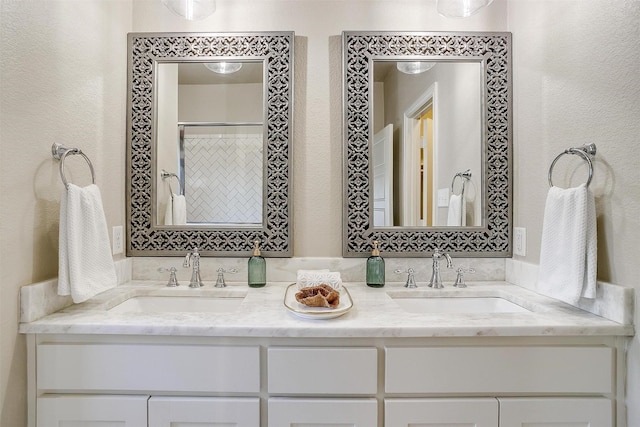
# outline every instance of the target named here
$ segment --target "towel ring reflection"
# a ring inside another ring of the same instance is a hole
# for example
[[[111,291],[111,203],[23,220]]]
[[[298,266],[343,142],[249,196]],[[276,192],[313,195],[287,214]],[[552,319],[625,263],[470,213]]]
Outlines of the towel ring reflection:
[[[461,194],[464,194],[464,190],[466,181],[470,180],[472,176],[471,170],[467,169],[466,171],[457,173],[453,176],[450,188],[452,194],[456,194],[454,192],[454,185],[456,181],[456,178],[460,178],[462,182]]]
[[[80,149],[76,148],[68,148],[62,144],[58,143],[54,143],[52,146],[52,156],[56,159],[60,160],[59,168],[60,172],[61,179],[66,188],[68,186],[68,182],[65,175],[64,168],[64,161],[68,155],[80,155],[84,158],[88,165],[90,169],[92,181],[92,184],[95,184],[95,174],[93,166],[90,160]]]
[[[589,187],[593,177],[593,165],[592,158],[596,153],[596,145],[592,143],[593,144],[586,144],[580,147],[575,147],[569,148],[559,154],[553,161],[550,166],[548,174],[548,178],[549,186],[553,187],[552,177],[553,169],[556,163],[560,157],[566,154],[575,154],[580,156],[587,162],[589,170],[588,177],[586,182],[586,186]]]

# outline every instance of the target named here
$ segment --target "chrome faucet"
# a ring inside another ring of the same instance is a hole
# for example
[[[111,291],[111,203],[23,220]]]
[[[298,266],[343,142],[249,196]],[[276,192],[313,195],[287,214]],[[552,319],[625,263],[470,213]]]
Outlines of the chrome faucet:
[[[441,254],[438,248],[436,248],[432,256],[433,261],[432,270],[432,274],[431,279],[428,284],[429,287],[433,287],[435,289],[440,289],[444,287],[442,283],[440,272],[440,266],[439,264],[442,259],[446,259],[447,263],[447,268],[452,268],[452,259],[447,253]]]
[[[198,288],[204,286],[201,279],[200,274],[200,268],[199,264],[200,260],[200,255],[198,252],[198,248],[196,247],[193,252],[187,254],[184,259],[183,266],[185,268],[189,268],[193,263],[193,267],[192,276],[188,287],[194,288]]]

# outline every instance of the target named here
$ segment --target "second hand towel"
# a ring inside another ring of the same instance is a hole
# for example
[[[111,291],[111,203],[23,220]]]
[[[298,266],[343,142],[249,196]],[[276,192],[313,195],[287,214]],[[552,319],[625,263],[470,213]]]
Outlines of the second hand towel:
[[[563,189],[554,186],[549,189],[545,207],[540,257],[540,270],[537,290],[548,296],[573,304],[577,303],[581,297],[592,299],[596,297],[597,232],[596,226],[595,202],[592,194],[584,183],[575,188]]]

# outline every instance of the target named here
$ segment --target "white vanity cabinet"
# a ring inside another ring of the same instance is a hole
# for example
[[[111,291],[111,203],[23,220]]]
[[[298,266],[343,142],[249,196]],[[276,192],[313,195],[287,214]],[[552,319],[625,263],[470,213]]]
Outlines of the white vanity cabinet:
[[[29,427],[188,427],[192,426],[281,427],[320,425],[330,427],[406,427],[420,425],[494,427],[627,427],[624,420],[624,340],[608,337],[358,338],[195,337],[107,335],[40,334],[28,335],[29,373]]]

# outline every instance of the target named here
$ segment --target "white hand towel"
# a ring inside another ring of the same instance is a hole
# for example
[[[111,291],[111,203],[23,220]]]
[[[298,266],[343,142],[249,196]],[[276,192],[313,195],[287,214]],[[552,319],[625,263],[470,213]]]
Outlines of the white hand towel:
[[[173,194],[169,199],[167,203],[167,207],[165,213],[165,225],[184,225],[187,223],[186,219],[186,199],[184,195],[179,195]]]
[[[305,287],[316,286],[320,284],[326,284],[337,290],[341,289],[342,283],[339,272],[331,272],[327,269],[323,269],[321,270],[298,270],[296,283],[298,288],[301,289]]]
[[[453,194],[450,198],[448,210],[447,225],[450,226],[462,226],[466,225],[466,212],[465,205],[463,202],[462,196]]]
[[[596,227],[595,200],[585,184],[575,188],[563,189],[554,186],[549,189],[545,207],[540,258],[540,270],[537,291],[548,296],[573,304],[577,303],[581,297],[592,299],[596,297],[597,232]]]
[[[106,222],[99,188],[93,184],[82,188],[72,184],[68,184],[62,195],[60,210],[59,241],[59,262],[58,295],[71,295],[74,303],[80,303],[103,291],[113,288],[117,285],[117,280],[115,268],[112,257]]]

